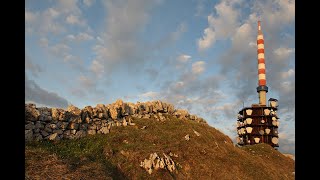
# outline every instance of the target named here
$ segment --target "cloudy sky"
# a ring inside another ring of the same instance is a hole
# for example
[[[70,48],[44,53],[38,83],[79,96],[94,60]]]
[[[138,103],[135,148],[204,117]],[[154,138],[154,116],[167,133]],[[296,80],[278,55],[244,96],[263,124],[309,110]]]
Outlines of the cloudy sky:
[[[250,106],[254,103],[258,103],[257,84],[257,20],[261,20],[261,25],[265,40],[266,75],[268,88],[267,99],[273,98],[279,99],[280,135],[280,152],[295,154],[295,13],[295,0],[189,0],[63,0],[25,0],[25,101],[35,103],[39,106],[66,108],[70,103],[80,108],[89,105],[94,106],[99,103],[108,104],[120,99],[134,103],[157,99],[174,104],[176,108],[186,109],[191,113],[205,118],[209,124],[235,139],[236,135],[235,124],[238,111],[244,106]]]

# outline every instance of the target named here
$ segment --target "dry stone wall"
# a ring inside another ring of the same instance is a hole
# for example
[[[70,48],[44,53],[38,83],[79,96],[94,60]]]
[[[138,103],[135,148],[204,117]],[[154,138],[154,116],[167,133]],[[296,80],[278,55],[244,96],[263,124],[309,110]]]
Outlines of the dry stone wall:
[[[51,140],[59,140],[63,138],[70,139],[77,139],[88,135],[103,134],[108,134],[113,126],[131,126],[135,125],[132,117],[143,118],[153,118],[158,121],[165,121],[166,117],[165,114],[169,114],[183,120],[192,120],[197,122],[206,124],[205,120],[195,115],[190,115],[187,110],[179,109],[175,109],[173,105],[165,102],[158,101],[130,103],[123,102],[121,99],[111,104],[103,105],[105,104],[97,104],[96,107],[87,106],[82,109],[80,109],[72,105],[66,109],[56,108],[39,107],[37,108],[35,104],[25,104],[25,141],[38,141],[46,139]]]

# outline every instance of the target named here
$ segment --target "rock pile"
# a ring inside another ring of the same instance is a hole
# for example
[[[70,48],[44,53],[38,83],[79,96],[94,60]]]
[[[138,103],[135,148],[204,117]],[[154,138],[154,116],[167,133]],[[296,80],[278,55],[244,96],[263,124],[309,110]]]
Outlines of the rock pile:
[[[70,104],[67,109],[41,107],[37,108],[35,104],[25,104],[25,140],[27,141],[36,140],[37,141],[45,139],[54,140],[58,140],[64,138],[71,139],[75,139],[83,137],[87,135],[103,134],[107,134],[113,126],[132,126],[136,124],[133,121],[132,117],[145,118],[152,118],[158,121],[166,121],[168,115],[173,115],[182,120],[190,120],[206,124],[205,120],[195,115],[191,115],[185,110],[179,109],[175,110],[173,105],[159,101],[130,103],[131,102],[126,103],[121,100],[118,100],[111,104],[103,105],[105,104],[97,104],[96,107],[87,106],[82,109],[80,109]]]
[[[140,163],[140,166],[143,168],[150,174],[154,171],[153,170],[161,169],[165,169],[171,172],[173,172],[176,168],[176,166],[174,162],[169,155],[168,155],[164,153],[163,154],[164,157],[160,157],[156,154],[158,153],[152,153],[151,155],[150,153],[149,159],[143,159],[145,160]]]

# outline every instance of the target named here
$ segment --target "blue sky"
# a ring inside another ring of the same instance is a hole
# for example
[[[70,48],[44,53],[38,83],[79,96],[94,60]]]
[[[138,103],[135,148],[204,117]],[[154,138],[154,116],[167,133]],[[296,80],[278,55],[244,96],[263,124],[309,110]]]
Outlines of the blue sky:
[[[244,0],[220,0],[216,1],[202,0],[104,0],[49,0],[45,1],[33,0],[25,0],[25,101],[35,103],[39,106],[66,108],[70,103],[80,108],[90,105],[94,106],[99,103],[108,104],[120,99],[134,103],[157,99],[174,104],[175,108],[181,108],[206,119],[209,124],[228,135],[234,140],[236,136],[236,115],[241,108],[258,102],[257,85],[257,56],[256,52],[257,20],[261,20],[265,43],[266,74],[268,87],[267,100],[271,97],[279,100],[280,134],[280,151],[284,153],[295,153],[295,9],[295,1],[281,0],[264,1]]]

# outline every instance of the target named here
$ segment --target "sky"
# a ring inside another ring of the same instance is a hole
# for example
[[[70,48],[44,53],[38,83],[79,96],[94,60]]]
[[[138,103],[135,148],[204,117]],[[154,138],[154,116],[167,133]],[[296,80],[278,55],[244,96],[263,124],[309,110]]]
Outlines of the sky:
[[[261,26],[265,42],[266,77],[269,90],[266,97],[279,99],[278,117],[280,117],[279,138],[279,152],[295,154],[295,1],[289,0],[188,0],[31,0],[25,0],[25,102],[40,106],[65,108],[71,104],[81,108],[98,104],[110,104],[119,99],[128,102],[159,100],[173,104],[177,108],[186,109],[191,113],[204,118],[210,126],[214,127],[230,137],[234,142],[237,135],[236,124],[238,111],[259,101],[256,89],[258,85],[257,54],[257,21],[261,19]]]

